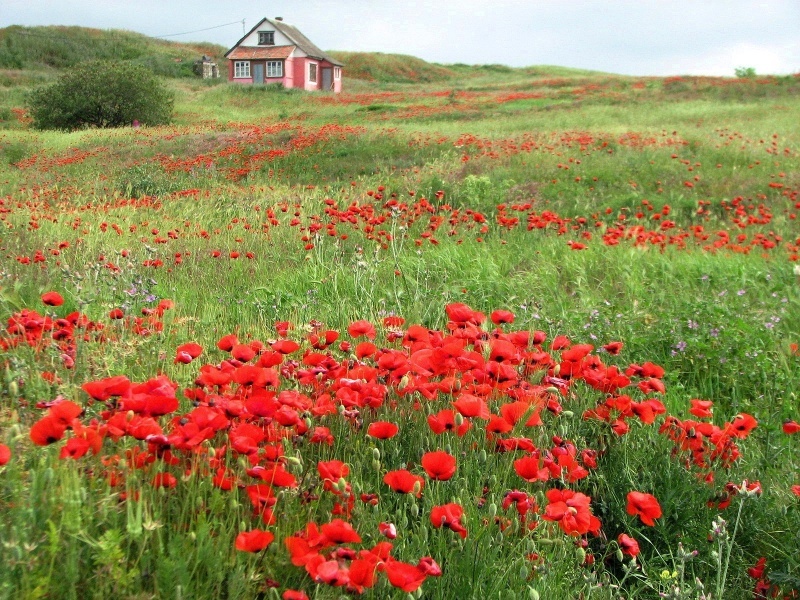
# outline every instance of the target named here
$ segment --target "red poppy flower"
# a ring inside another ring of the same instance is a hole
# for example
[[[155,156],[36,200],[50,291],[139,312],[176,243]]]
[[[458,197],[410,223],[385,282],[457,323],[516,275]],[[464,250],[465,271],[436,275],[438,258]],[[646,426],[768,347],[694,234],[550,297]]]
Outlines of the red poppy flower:
[[[525,456],[514,461],[514,468],[516,472],[520,477],[529,482],[543,481],[547,481],[550,476],[549,470],[541,465],[540,457],[536,456]]]
[[[10,461],[11,457],[11,451],[9,447],[4,444],[0,444],[0,466],[4,466]]]
[[[334,460],[328,461],[319,461],[317,465],[318,472],[323,481],[325,491],[331,491],[333,487],[340,479],[345,478],[349,475],[349,466],[341,461]]]
[[[62,305],[64,301],[63,297],[57,292],[51,291],[43,294],[41,297],[42,302],[46,305],[56,307]]]
[[[221,350],[225,352],[230,352],[234,346],[238,343],[238,337],[234,334],[229,334],[222,337],[217,343],[217,347]]]
[[[355,351],[357,359],[363,359],[363,358],[372,356],[377,353],[378,349],[373,343],[369,342],[360,342],[356,347]]]
[[[51,444],[60,440],[64,436],[67,425],[50,415],[46,415],[38,421],[32,425],[29,434],[30,438],[34,444],[43,446]]]
[[[459,396],[458,400],[452,403],[458,412],[465,417],[472,418],[489,419],[491,415],[487,404],[482,398],[469,394],[464,393]]]
[[[443,481],[448,480],[456,473],[456,458],[444,451],[436,451],[430,452],[424,454],[421,460],[421,464],[430,478]]]
[[[629,515],[638,515],[643,523],[650,526],[655,526],[654,520],[662,516],[662,510],[657,500],[653,495],[636,491],[632,491],[627,494],[627,505],[626,510]]]
[[[369,321],[363,320],[352,322],[348,328],[349,335],[353,338],[364,336],[371,340],[376,338],[376,331],[374,326]]]
[[[276,352],[283,354],[290,354],[296,351],[300,348],[300,345],[296,342],[292,340],[280,340],[271,344],[271,348]]]
[[[109,319],[114,320],[118,320],[124,318],[124,311],[120,308],[115,308],[110,311],[108,315]]]
[[[250,531],[238,533],[235,542],[235,549],[246,552],[259,552],[269,546],[274,539],[274,534],[268,531],[255,529]]]
[[[87,382],[82,385],[82,389],[94,399],[103,402],[112,397],[116,397],[123,396],[129,393],[132,385],[131,381],[125,376],[119,375],[96,381]]]
[[[432,557],[422,557],[419,561],[417,567],[419,570],[429,576],[435,576],[437,577],[442,575],[442,571],[441,568],[435,561]]]
[[[513,323],[515,318],[513,313],[507,310],[496,310],[492,312],[490,317],[493,323],[497,325],[508,323]]]
[[[378,439],[389,439],[395,436],[399,432],[399,427],[393,423],[382,421],[377,421],[369,424],[367,431],[367,435]]]
[[[623,343],[618,341],[613,341],[601,347],[612,355],[618,355],[623,347]]]
[[[754,566],[748,568],[747,572],[750,577],[756,579],[762,579],[766,565],[766,557],[760,557]]]
[[[385,570],[389,581],[391,585],[406,592],[413,592],[419,588],[428,576],[415,566],[404,562],[393,560],[389,560],[385,565]]]
[[[727,433],[741,439],[745,439],[749,434],[757,425],[757,420],[751,415],[745,413],[741,413],[736,415],[730,423],[726,426],[725,431]]]
[[[391,540],[397,538],[397,531],[396,526],[392,523],[384,522],[380,522],[378,528],[379,532],[386,537]]]
[[[800,497],[800,485],[792,485],[791,488],[792,493],[799,497]]]
[[[638,555],[640,551],[640,549],[637,541],[633,538],[622,532],[616,539],[623,554],[634,557]]]
[[[249,345],[245,344],[235,344],[230,351],[232,358],[244,363],[248,362],[255,357],[256,353]]]
[[[433,415],[429,415],[427,419],[429,426],[434,433],[441,434],[447,431],[455,431],[460,438],[469,430],[471,425],[469,421],[464,419],[460,425],[456,425],[454,410],[444,409]]]
[[[390,471],[384,476],[383,480],[387,485],[395,491],[401,493],[414,493],[417,497],[421,497],[421,492],[424,486],[424,482],[423,478],[412,474],[407,470],[404,469],[400,470]]]
[[[788,420],[783,423],[782,428],[783,432],[789,435],[795,434],[800,431],[800,424],[799,424],[793,420]]]
[[[545,510],[544,519],[550,521],[556,521],[565,533],[572,536],[580,536],[590,532],[595,532],[599,530],[600,524],[599,520],[591,514],[590,504],[591,499],[584,494],[565,489],[551,489],[546,493],[549,503]]]
[[[289,589],[285,591],[281,596],[282,600],[310,600],[306,593],[302,591]]]
[[[350,523],[341,519],[335,519],[319,528],[322,534],[331,544],[356,543],[361,543],[361,538]]]
[[[713,414],[712,410],[714,401],[697,399],[691,399],[691,408],[688,413],[699,418],[711,418]]]
[[[446,527],[459,534],[463,540],[467,535],[467,531],[462,522],[461,522],[464,512],[463,508],[457,503],[450,503],[440,506],[433,506],[430,517],[431,523],[435,528]]]

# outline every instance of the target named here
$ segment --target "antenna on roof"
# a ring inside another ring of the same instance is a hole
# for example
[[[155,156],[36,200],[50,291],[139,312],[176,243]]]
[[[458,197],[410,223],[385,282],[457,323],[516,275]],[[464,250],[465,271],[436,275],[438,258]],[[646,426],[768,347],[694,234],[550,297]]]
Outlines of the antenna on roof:
[[[283,17],[277,16],[279,17],[275,17],[275,20],[278,21],[283,21]]]
[[[246,34],[245,23],[245,19],[242,19],[243,35]]]

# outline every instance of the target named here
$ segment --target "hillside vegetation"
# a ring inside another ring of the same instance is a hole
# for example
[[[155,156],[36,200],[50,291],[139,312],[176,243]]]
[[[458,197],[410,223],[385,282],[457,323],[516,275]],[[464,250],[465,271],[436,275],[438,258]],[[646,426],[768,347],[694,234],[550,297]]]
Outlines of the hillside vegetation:
[[[13,25],[0,30],[0,70],[5,70],[0,82],[6,85],[33,83],[42,77],[89,60],[116,60],[145,65],[161,76],[173,78],[195,77],[192,71],[192,63],[205,54],[222,63],[227,47],[207,43],[186,43],[164,40],[125,30],[102,30],[72,26],[28,27]],[[413,56],[375,52],[331,51],[329,55],[345,63],[345,79],[373,83],[434,83],[455,82],[466,78],[472,80],[487,76],[494,79],[517,78],[521,76],[542,77],[583,76],[597,73],[560,67],[530,67],[522,69],[499,65],[434,64]]]
[[[105,60],[128,61],[149,67],[158,75],[169,77],[193,77],[192,64],[204,54],[220,60],[228,48],[208,43],[181,43],[157,39],[133,32],[121,30],[102,30],[80,27],[53,26],[41,27],[25,27],[13,25],[0,30],[0,69],[23,70],[62,70],[90,60]]]

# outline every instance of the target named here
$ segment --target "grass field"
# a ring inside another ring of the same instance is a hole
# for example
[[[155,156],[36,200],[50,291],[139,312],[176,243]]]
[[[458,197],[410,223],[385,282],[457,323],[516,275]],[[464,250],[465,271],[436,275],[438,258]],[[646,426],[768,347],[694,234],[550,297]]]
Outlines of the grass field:
[[[397,67],[403,57],[342,55],[361,69],[338,96],[174,79],[176,121],[169,127],[52,133],[32,130],[24,112],[24,89],[52,74],[10,68],[0,73],[0,369],[0,598],[469,598],[795,598],[800,587],[800,457],[798,453],[800,367],[800,80],[797,76],[752,78],[635,78],[546,67],[517,68],[414,64],[424,77]]]

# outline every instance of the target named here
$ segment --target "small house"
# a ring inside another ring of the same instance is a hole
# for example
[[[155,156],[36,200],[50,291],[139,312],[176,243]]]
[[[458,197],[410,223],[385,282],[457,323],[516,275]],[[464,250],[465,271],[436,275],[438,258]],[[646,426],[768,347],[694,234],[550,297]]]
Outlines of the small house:
[[[323,90],[340,93],[342,84],[342,63],[328,56],[296,28],[283,22],[281,17],[273,19],[263,19],[236,43],[225,55],[228,60],[228,80],[235,83],[248,84],[264,84],[279,83],[288,88],[298,88],[308,90]]]

